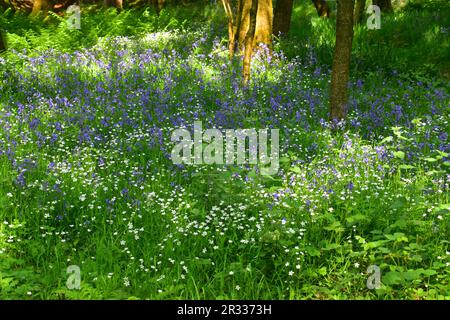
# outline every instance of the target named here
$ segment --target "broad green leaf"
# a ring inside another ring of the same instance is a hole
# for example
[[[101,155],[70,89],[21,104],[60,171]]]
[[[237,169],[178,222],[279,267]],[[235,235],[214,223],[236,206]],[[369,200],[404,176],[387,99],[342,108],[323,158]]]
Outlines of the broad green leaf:
[[[404,159],[405,155],[406,154],[402,151],[397,151],[393,152],[394,157],[401,159]]]
[[[395,271],[392,271],[388,272],[382,276],[382,282],[387,285],[393,285],[401,283],[403,279],[400,272]]]

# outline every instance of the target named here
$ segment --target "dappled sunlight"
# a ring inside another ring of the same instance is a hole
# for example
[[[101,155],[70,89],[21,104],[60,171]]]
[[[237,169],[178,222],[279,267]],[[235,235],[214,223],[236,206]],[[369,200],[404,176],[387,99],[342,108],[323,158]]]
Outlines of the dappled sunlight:
[[[290,34],[255,48],[251,63],[249,83],[244,82],[242,48],[230,60],[226,17],[221,6],[189,3],[164,7],[158,16],[153,8],[99,10],[94,5],[82,19],[82,30],[72,30],[61,24],[62,19],[51,12],[45,20],[6,13],[0,16],[8,35],[8,49],[0,58],[0,299],[441,299],[448,298],[449,265],[448,236],[450,229],[450,142],[449,84],[437,71],[444,67],[448,41],[445,26],[448,17],[425,10],[404,11],[400,8],[383,18],[382,30],[368,30],[364,24],[355,27],[349,79],[342,88],[348,92],[345,118],[330,120],[331,64],[336,39],[334,3],[331,18],[319,18],[312,3],[295,3]],[[367,269],[376,266],[383,272],[378,288],[368,286]],[[69,266],[81,269],[80,288],[71,288]],[[274,173],[266,169],[276,162]]]

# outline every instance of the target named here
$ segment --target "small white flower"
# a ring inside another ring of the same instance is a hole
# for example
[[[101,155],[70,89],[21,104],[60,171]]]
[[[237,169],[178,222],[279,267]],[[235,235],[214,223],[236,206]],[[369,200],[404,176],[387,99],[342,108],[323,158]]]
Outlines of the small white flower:
[[[9,192],[9,193],[6,194],[6,196],[10,198],[13,197],[13,194]]]
[[[238,285],[237,284],[235,288],[238,292],[240,290],[240,286]]]
[[[234,275],[234,273],[235,272],[231,271],[230,270],[229,275]]]
[[[84,202],[86,199],[86,195],[83,194],[79,196],[79,200],[82,202]]]
[[[355,264],[354,262],[354,267],[357,268],[359,268],[360,265],[357,261]]]
[[[128,278],[129,277],[124,277],[123,280],[124,285],[127,287],[131,286],[130,285],[130,282]]]
[[[293,276],[294,274],[295,273],[291,270],[291,272],[290,270],[288,274],[290,275],[288,276]]]

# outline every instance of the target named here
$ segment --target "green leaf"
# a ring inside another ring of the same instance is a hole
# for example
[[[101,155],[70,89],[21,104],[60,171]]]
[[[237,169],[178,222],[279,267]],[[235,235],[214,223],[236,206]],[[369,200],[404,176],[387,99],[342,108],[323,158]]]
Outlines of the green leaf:
[[[392,271],[388,272],[382,276],[382,282],[387,285],[393,285],[401,283],[403,279],[400,272],[395,271]]]
[[[402,151],[397,151],[393,152],[394,157],[401,159],[404,159],[405,155],[406,154]]]
[[[450,155],[448,153],[438,150],[436,150],[441,157],[447,157]]]
[[[310,246],[308,246],[305,248],[305,252],[311,256],[313,257],[316,256],[320,256],[321,254],[319,250],[314,247]]]
[[[346,218],[346,221],[351,224],[358,223],[356,222],[366,221],[370,220],[370,218],[363,214],[356,214],[351,216],[350,216]]]
[[[436,213],[442,211],[450,211],[450,203],[445,203],[447,204],[442,204],[440,205],[435,208],[434,208],[433,212]]]
[[[397,197],[394,202],[391,204],[390,208],[395,209],[400,209],[405,207],[407,203],[407,199],[404,197]]]
[[[427,270],[423,270],[422,272],[425,276],[429,276],[437,274],[437,272],[435,270],[431,269],[425,269]]]
[[[379,241],[375,241],[369,242],[363,245],[365,251],[375,248],[380,247],[389,242],[391,242],[388,240],[377,240]]]
[[[327,274],[327,268],[325,267],[323,267],[319,269],[318,272],[319,274],[323,276]]]
[[[299,167],[295,166],[293,168],[292,166],[289,170],[295,173],[301,173],[301,169]]]
[[[385,235],[386,238],[393,241],[400,242],[407,242],[409,241],[407,237],[406,237],[404,233],[394,233],[393,235],[389,234]]]
[[[339,221],[335,221],[330,225],[326,227],[324,227],[325,230],[337,232],[339,233],[345,231],[345,229],[344,229]]]
[[[421,270],[419,269],[417,270],[409,270],[405,272],[403,272],[402,276],[403,276],[405,280],[411,281],[421,279]]]
[[[326,245],[323,249],[323,250],[330,251],[328,250],[333,250],[337,249],[341,247],[341,245],[337,243],[330,243]]]

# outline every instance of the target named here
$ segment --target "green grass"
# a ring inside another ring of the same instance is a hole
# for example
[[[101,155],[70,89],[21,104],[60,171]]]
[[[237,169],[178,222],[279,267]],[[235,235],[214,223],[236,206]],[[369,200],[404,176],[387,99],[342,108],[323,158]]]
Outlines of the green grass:
[[[313,6],[303,3],[296,5],[291,35],[278,43],[271,63],[255,58],[251,88],[240,90],[240,61],[228,62],[226,50],[226,23],[220,7],[167,8],[158,19],[151,9],[97,11],[87,7],[80,31],[70,30],[53,14],[44,21],[6,12],[0,19],[6,27],[10,50],[0,57],[0,262],[0,299],[446,299],[450,299],[450,261],[449,132],[448,37],[439,30],[450,22],[445,10],[434,12],[435,8],[411,6],[383,18],[381,31],[356,28],[353,55],[349,122],[342,132],[330,132],[326,124],[329,73],[334,37],[334,21],[316,18]],[[217,127],[257,128],[280,127],[282,150],[280,174],[272,177],[261,175],[246,166],[195,166],[178,169],[167,158],[171,128],[192,124],[195,118]],[[66,285],[69,265],[79,265],[81,272],[81,289],[71,291]],[[381,269],[381,287],[375,290],[367,288],[368,267],[374,265]]]
[[[450,42],[448,34],[448,27],[450,23],[450,6],[447,1],[435,2],[435,6],[420,6],[418,1],[411,1],[409,6],[402,10],[398,9],[394,14],[381,14],[381,30],[370,30],[365,26],[368,15],[364,15],[363,23],[355,28],[355,32],[352,55],[352,65],[353,73],[362,74],[380,69],[400,71],[414,78],[427,77],[444,77],[449,80],[450,64]],[[307,55],[309,50],[314,49],[320,62],[331,66],[335,37],[335,20],[318,18],[313,6],[303,4],[295,7],[289,39],[281,44],[281,48],[285,51],[288,57]]]

